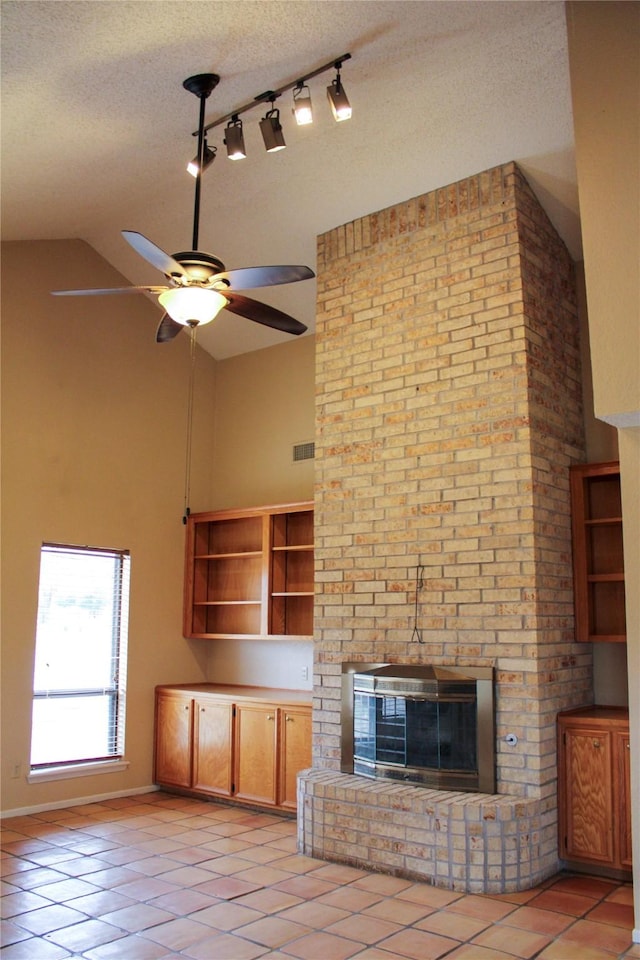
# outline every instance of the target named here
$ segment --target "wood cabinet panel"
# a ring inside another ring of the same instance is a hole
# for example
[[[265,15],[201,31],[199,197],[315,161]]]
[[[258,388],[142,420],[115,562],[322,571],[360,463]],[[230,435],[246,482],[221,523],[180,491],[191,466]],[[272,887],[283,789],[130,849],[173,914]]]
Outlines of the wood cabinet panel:
[[[623,873],[631,868],[631,834],[629,730],[628,713],[625,708],[597,706],[564,712],[558,716],[558,783],[560,856],[569,861],[588,864],[596,870],[600,867]]]
[[[193,788],[223,796],[232,796],[232,769],[231,758],[232,736],[232,704],[227,701],[207,700],[194,701]]]
[[[282,711],[281,719],[280,778],[281,794],[279,800],[281,806],[291,809],[296,809],[297,803],[297,776],[298,772],[311,766],[312,719],[310,710],[287,708]]]
[[[570,859],[586,857],[607,863],[613,860],[613,820],[611,766],[611,735],[596,728],[577,730],[569,727],[565,733],[565,771],[567,779],[566,796],[566,831],[565,856]]]
[[[156,737],[155,760],[155,777],[157,781],[173,786],[186,787],[191,786],[192,720],[192,698],[179,695],[160,693],[156,699]]]
[[[272,805],[276,805],[277,797],[276,774],[276,754],[278,709],[274,704],[260,705],[236,704],[235,735],[234,794],[238,799]]]
[[[621,803],[622,807],[619,819],[620,836],[619,840],[620,852],[620,859],[622,866],[628,869],[632,869],[632,855],[631,814],[632,810],[631,791],[631,776],[630,737],[628,732],[616,733],[618,744],[618,755],[619,761],[617,773],[621,789]]]

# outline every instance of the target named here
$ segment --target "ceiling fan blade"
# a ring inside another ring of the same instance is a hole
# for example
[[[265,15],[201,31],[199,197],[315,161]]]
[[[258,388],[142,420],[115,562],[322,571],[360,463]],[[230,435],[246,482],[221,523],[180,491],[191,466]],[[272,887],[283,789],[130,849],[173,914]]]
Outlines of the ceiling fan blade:
[[[225,290],[225,296],[228,301],[225,309],[231,312],[272,328],[294,335],[299,335],[306,331],[307,327],[301,322],[271,306]]]
[[[228,282],[233,288],[242,289],[249,289],[293,282],[312,278],[316,275],[309,267],[300,265],[276,265],[272,266],[265,266],[241,268],[223,272],[216,275],[214,280],[220,279]]]
[[[167,276],[189,277],[187,273],[180,263],[139,232],[124,230],[122,234],[136,252]]]
[[[184,325],[172,319],[166,312],[163,316],[157,329],[156,338],[156,343],[161,343],[168,342],[175,338],[181,331],[185,329]]]
[[[157,294],[169,289],[169,287],[163,286],[129,286],[131,287],[115,288],[90,289],[62,290],[52,291],[52,295],[59,296],[105,295],[114,294],[125,294],[146,292]]]

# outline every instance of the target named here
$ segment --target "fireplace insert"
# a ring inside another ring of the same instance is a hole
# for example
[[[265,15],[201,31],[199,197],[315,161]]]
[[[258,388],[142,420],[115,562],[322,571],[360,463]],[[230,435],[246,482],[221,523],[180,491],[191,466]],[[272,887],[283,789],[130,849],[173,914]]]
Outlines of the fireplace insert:
[[[343,665],[342,771],[364,776],[388,778],[439,789],[493,793],[495,789],[495,747],[492,668],[475,667],[463,668],[420,665],[350,663]]]

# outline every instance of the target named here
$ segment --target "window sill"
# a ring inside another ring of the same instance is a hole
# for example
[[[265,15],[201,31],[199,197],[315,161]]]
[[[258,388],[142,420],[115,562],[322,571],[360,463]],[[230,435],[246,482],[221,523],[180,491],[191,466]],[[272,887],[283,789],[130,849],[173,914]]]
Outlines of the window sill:
[[[39,770],[31,771],[26,778],[28,783],[35,783],[91,776],[100,774],[120,772],[129,768],[129,761],[123,760],[115,760],[84,764],[71,764],[67,766],[44,768]]]

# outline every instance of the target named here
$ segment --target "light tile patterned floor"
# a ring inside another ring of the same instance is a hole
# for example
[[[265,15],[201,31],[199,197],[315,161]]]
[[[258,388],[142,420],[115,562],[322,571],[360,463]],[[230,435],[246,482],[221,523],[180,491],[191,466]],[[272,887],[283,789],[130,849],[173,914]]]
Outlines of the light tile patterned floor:
[[[160,960],[179,957],[194,960],[350,960],[534,960],[608,960],[640,957],[640,946],[630,944],[633,921],[631,886],[593,877],[563,874],[530,891],[495,897],[459,894],[423,884],[308,858],[297,854],[294,820],[241,808],[155,793],[3,820],[2,959],[55,960],[74,956],[92,960]]]

